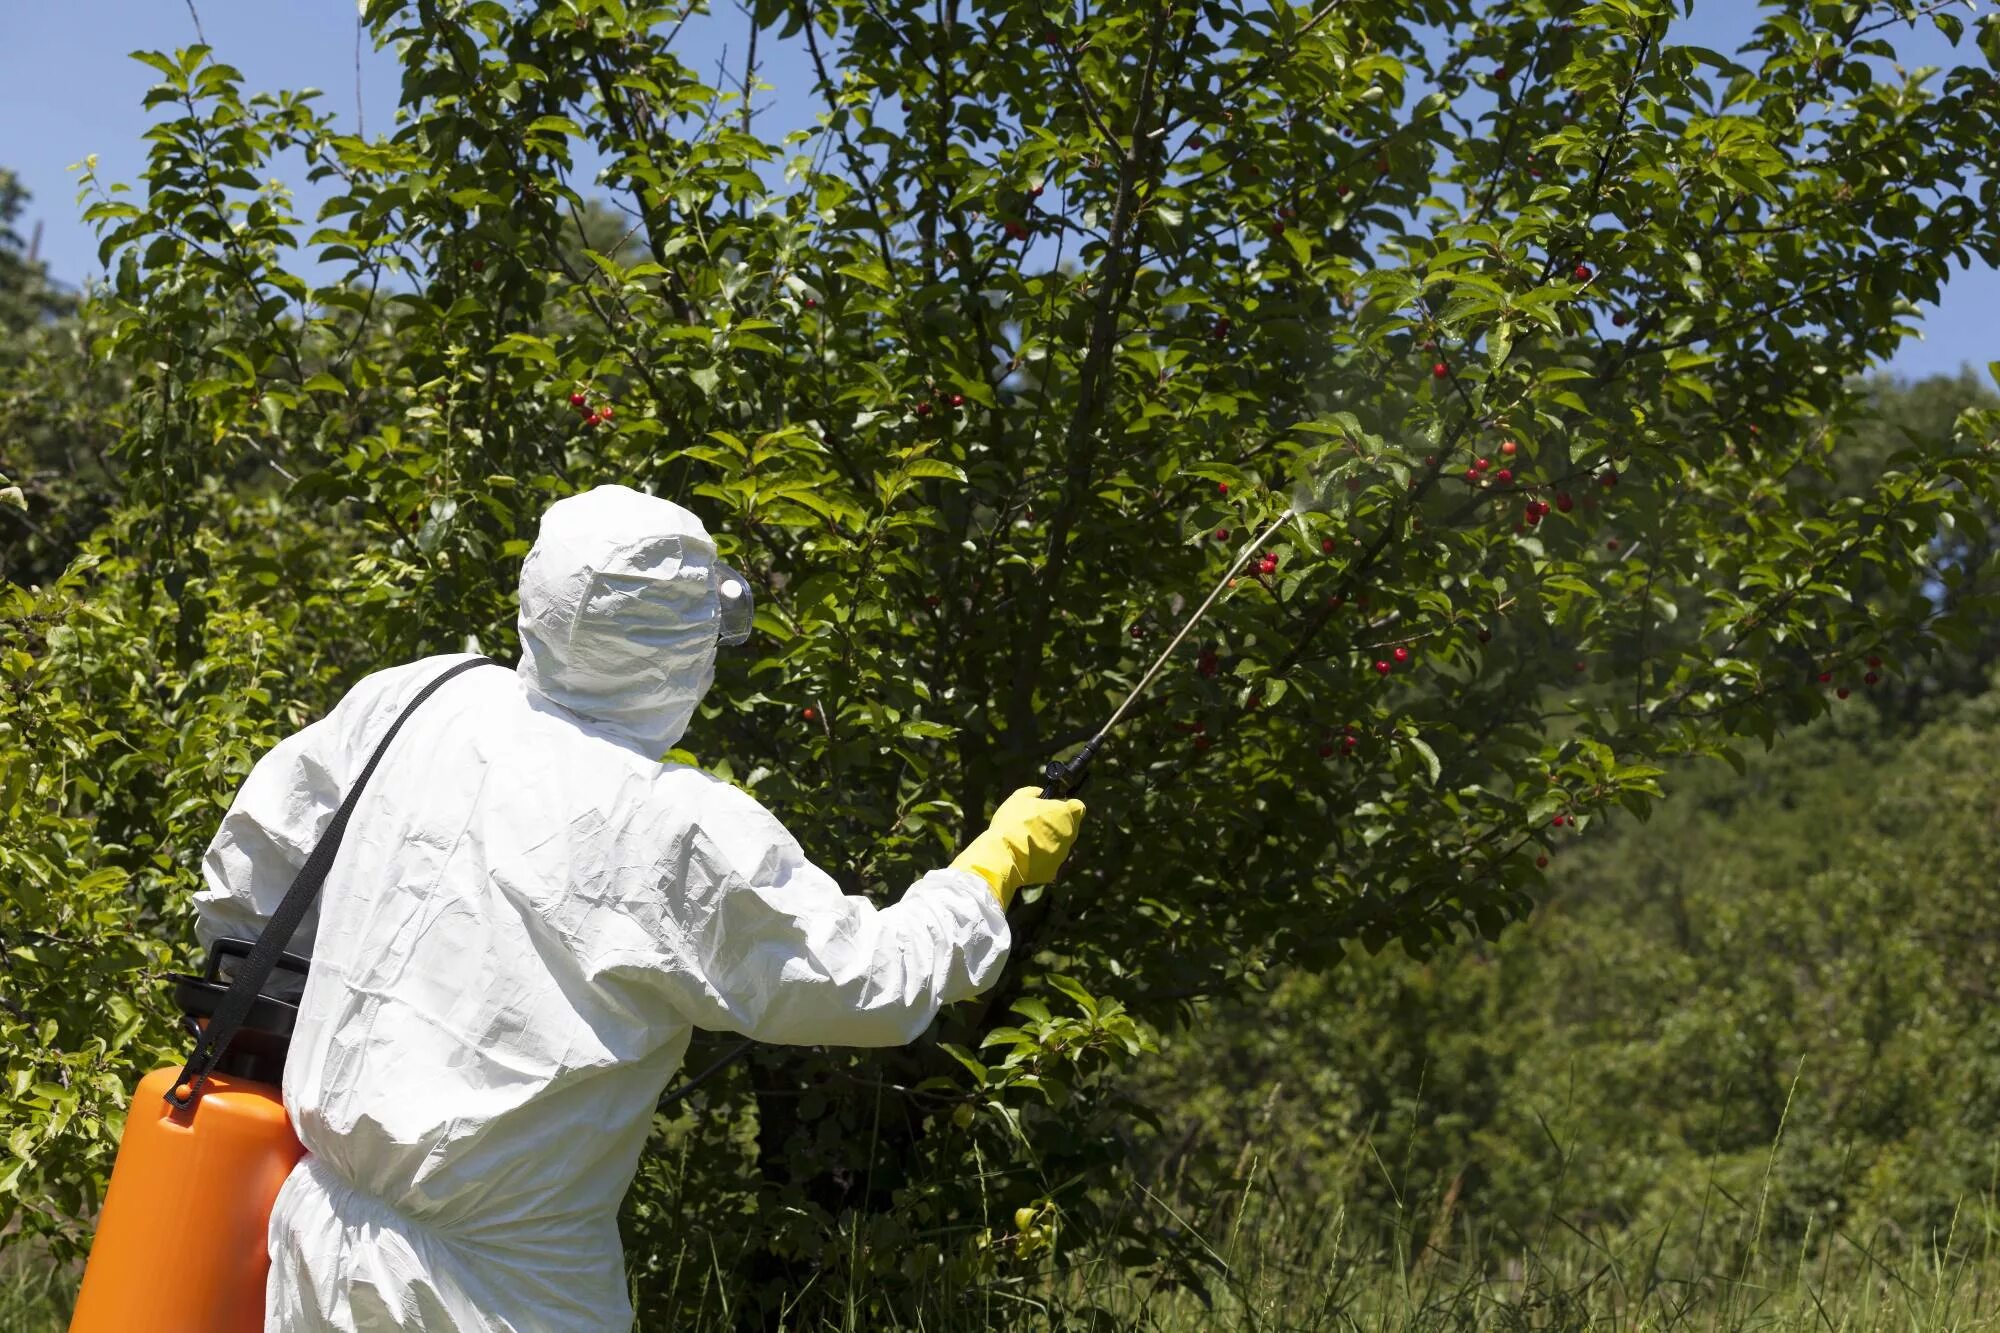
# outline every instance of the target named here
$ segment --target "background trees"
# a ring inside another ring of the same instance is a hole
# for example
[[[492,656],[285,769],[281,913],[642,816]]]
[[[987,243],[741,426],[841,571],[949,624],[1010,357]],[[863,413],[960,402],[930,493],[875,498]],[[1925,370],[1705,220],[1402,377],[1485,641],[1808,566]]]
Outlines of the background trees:
[[[147,983],[185,943],[185,894],[216,816],[253,756],[377,664],[465,643],[510,652],[514,566],[549,499],[602,480],[648,486],[700,509],[759,587],[758,649],[728,660],[685,753],[771,804],[850,890],[888,893],[953,847],[999,797],[1089,733],[1186,607],[1306,476],[1330,503],[1288,525],[1097,767],[1090,844],[1059,891],[1024,903],[1008,982],[903,1053],[757,1051],[670,1107],[627,1218],[645,1316],[663,1323],[722,1280],[740,1304],[865,1298],[872,1319],[908,1314],[919,1293],[1019,1289],[1048,1262],[1109,1253],[1190,1281],[1192,1260],[1122,1188],[1140,1114],[1111,1075],[1206,1001],[1394,943],[1415,957],[1523,916],[1553,851],[1620,808],[1647,814],[1671,760],[1738,752],[1872,692],[1920,697],[1948,667],[1978,680],[1991,601],[1992,412],[1905,439],[1853,433],[1872,405],[1857,376],[1890,349],[1952,262],[2000,257],[1982,134],[1996,86],[1990,67],[1911,75],[1888,64],[1903,5],[1779,5],[1737,57],[1673,44],[1665,2],[1110,6],[1081,21],[1012,4],[759,4],[764,36],[807,45],[829,113],[819,131],[769,144],[673,49],[679,11],[599,0],[522,5],[378,1],[364,17],[403,62],[403,122],[373,140],[345,134],[302,93],[251,94],[217,52],[149,53],[161,123],[137,188],[92,181],[111,277],[69,336],[67,400],[17,376],[8,405],[101,457],[109,507],[60,580],[51,555],[8,598],[1,882],[10,896],[8,1199],[41,1229],[75,1237],[130,1070],[171,1038]],[[303,219],[273,173],[294,159],[339,193]],[[2000,32],[1989,19],[1960,48],[1992,64]],[[301,246],[332,271],[300,277]]]

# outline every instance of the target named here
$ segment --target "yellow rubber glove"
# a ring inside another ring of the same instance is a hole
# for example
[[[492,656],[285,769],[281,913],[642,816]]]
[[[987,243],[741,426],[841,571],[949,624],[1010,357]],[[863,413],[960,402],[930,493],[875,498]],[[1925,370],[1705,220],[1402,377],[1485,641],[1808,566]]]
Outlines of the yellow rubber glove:
[[[974,871],[988,883],[1005,909],[1020,886],[1051,882],[1063,863],[1079,833],[1085,808],[1081,800],[1042,800],[1037,787],[1025,787],[1013,792],[995,813],[988,829],[976,837],[952,863],[954,869]]]

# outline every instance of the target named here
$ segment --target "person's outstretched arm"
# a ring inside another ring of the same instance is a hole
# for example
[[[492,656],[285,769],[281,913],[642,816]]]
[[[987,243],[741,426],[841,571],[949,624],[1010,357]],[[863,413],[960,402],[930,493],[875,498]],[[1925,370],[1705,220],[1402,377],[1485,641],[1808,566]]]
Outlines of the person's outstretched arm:
[[[696,1026],[783,1044],[881,1046],[908,1043],[923,1032],[943,1004],[977,994],[996,980],[1008,954],[1009,934],[999,889],[984,868],[970,865],[934,870],[921,877],[892,905],[879,907],[865,897],[846,895],[828,874],[812,864],[775,818],[745,795],[732,791],[703,803],[707,813],[679,842],[660,869],[665,896],[661,936],[670,944],[666,973],[676,1005]],[[1044,802],[1069,822],[1066,842],[1074,838],[1082,807],[1071,802]]]

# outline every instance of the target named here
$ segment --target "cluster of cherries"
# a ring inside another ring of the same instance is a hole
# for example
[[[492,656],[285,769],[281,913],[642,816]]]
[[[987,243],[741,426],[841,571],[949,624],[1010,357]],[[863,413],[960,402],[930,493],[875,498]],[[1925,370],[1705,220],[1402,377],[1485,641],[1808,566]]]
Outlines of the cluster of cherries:
[[[963,394],[953,393],[943,400],[948,409],[956,410],[962,408],[966,402]],[[919,417],[929,417],[935,409],[932,401],[927,399],[918,402],[915,406],[914,410]],[[1032,517],[1031,511],[1028,517]]]
[[[1343,735],[1339,749],[1343,754],[1350,754],[1358,747],[1358,738],[1351,724]],[[1331,741],[1324,741],[1318,748],[1318,753],[1321,758],[1329,758],[1335,753],[1336,747]]]
[[[1870,688],[1879,684],[1882,678],[1880,673],[1884,660],[1878,655],[1870,655],[1865,659],[1868,669],[1863,678],[1863,683]],[[1829,684],[1834,680],[1834,673],[1830,670],[1824,670],[1817,674],[1819,684]],[[1835,691],[1837,697],[1843,701],[1851,696],[1851,687],[1842,684]]]
[[[577,390],[569,396],[569,404],[578,411],[583,425],[593,427],[613,419],[614,415],[614,408],[608,403],[593,409],[586,394]]]

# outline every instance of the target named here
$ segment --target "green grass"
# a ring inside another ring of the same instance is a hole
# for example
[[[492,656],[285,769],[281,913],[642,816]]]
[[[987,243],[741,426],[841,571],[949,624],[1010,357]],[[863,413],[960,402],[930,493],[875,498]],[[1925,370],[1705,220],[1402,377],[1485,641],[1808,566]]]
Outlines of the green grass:
[[[1893,1252],[1841,1235],[1790,1254],[1764,1253],[1752,1232],[1720,1224],[1692,1248],[1673,1235],[1608,1237],[1555,1217],[1538,1237],[1490,1236],[1446,1205],[1429,1217],[1356,1217],[1338,1204],[1296,1209],[1253,1182],[1226,1207],[1211,1212],[1208,1232],[1184,1231],[1184,1240],[1208,1255],[1209,1297],[1107,1264],[1084,1264],[1033,1289],[975,1302],[984,1312],[971,1319],[962,1293],[915,1326],[938,1331],[970,1328],[1211,1330],[1403,1333],[1549,1330],[1806,1331],[1864,1333],[1891,1330],[2000,1330],[2000,1253],[1990,1235],[1954,1236]],[[29,1333],[65,1328],[76,1271],[38,1261],[25,1245],[0,1252],[0,1330]]]
[[[80,1268],[49,1261],[35,1245],[10,1237],[0,1239],[0,1328],[10,1333],[59,1333],[67,1328],[75,1287],[80,1278]]]
[[[1193,1292],[1131,1280],[1111,1270],[1082,1271],[1049,1290],[1051,1312],[1075,1313],[1097,1306],[1124,1325],[1164,1329],[1309,1330],[1701,1330],[2000,1330],[2000,1255],[1987,1236],[1891,1251],[1842,1235],[1788,1254],[1764,1252],[1727,1228],[1699,1245],[1670,1234],[1606,1236],[1554,1217],[1542,1234],[1523,1238],[1483,1234],[1471,1220],[1440,1215],[1417,1227],[1398,1224],[1407,1219],[1357,1218],[1337,1207],[1299,1211],[1252,1194],[1215,1234],[1201,1237],[1225,1279],[1212,1284],[1207,1302]]]

